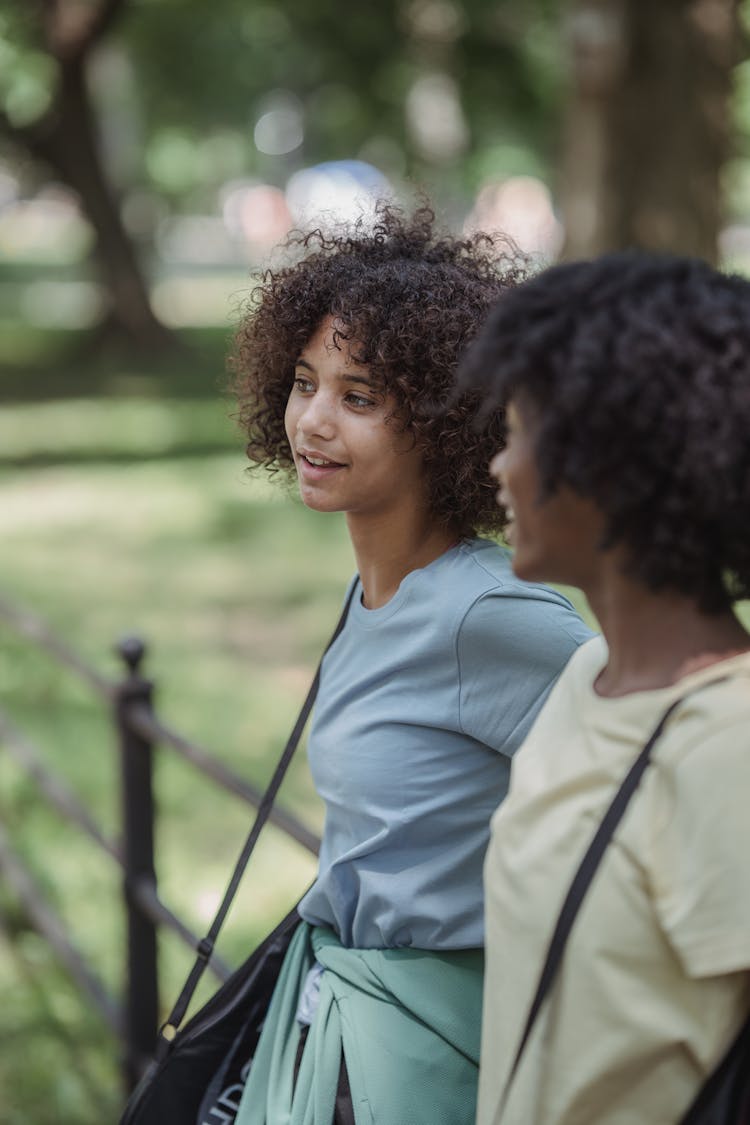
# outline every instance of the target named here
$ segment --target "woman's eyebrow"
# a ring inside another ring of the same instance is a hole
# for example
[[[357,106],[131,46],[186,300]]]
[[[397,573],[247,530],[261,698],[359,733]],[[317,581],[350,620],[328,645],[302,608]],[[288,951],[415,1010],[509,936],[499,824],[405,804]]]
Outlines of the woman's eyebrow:
[[[371,388],[374,385],[371,379],[367,378],[367,377],[349,373],[343,373],[338,377],[343,381],[357,383]]]
[[[315,369],[313,365],[308,361],[302,357],[298,357],[295,361],[295,367],[303,367],[310,371],[314,373]]]

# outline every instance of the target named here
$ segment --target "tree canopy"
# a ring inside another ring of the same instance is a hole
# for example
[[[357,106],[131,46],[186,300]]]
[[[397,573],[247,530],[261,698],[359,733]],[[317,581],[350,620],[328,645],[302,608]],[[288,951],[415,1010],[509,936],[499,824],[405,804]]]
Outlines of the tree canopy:
[[[534,174],[559,187],[569,229],[576,221],[575,200],[590,194],[601,213],[617,212],[617,195],[653,191],[642,153],[664,154],[666,169],[677,136],[685,141],[674,162],[687,161],[696,124],[723,121],[702,134],[694,169],[685,178],[684,220],[666,238],[685,238],[692,199],[700,199],[706,221],[697,248],[715,244],[720,176],[731,160],[729,106],[746,132],[750,127],[750,76],[739,66],[735,99],[729,100],[730,73],[744,53],[737,13],[750,10],[750,0],[670,1],[655,12],[632,0],[386,0],[377,5],[345,5],[338,0],[154,0],[0,0],[0,138],[10,145],[26,178],[54,175],[76,191],[96,235],[96,250],[110,300],[110,317],[152,346],[159,338],[140,279],[132,233],[123,222],[123,201],[140,192],[176,211],[215,209],[218,189],[230,180],[252,178],[282,187],[297,169],[327,160],[365,159],[397,182],[405,178],[425,186],[440,204],[464,210],[482,183],[511,175]],[[587,84],[592,65],[607,64],[607,36],[617,35],[616,49],[634,65],[610,71],[606,95]],[[688,72],[706,76],[706,87],[682,99],[673,82],[670,103],[659,98],[660,77]],[[637,234],[638,224],[602,227],[600,242],[568,241],[588,252]],[[741,182],[750,154],[736,146],[731,183]],[[606,134],[612,157],[590,160],[597,137]],[[679,169],[668,179],[667,194],[682,191]],[[722,59],[715,58],[720,20],[726,30]],[[651,82],[644,85],[642,60],[652,57]],[[709,187],[694,190],[710,163]],[[633,197],[619,212],[639,210]]]

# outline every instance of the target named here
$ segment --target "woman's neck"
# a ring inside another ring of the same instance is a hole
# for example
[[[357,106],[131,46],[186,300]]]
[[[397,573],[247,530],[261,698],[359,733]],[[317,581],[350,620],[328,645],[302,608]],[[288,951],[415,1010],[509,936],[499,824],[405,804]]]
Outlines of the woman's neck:
[[[730,609],[717,614],[705,614],[693,600],[677,594],[653,593],[619,574],[613,576],[596,591],[587,593],[588,599],[600,625],[608,646],[608,662],[595,683],[597,692],[605,696],[618,696],[641,690],[650,690],[671,685],[690,673],[750,649],[750,636]]]
[[[456,532],[425,517],[405,520],[396,528],[392,519],[382,524],[371,519],[360,521],[348,514],[347,521],[363,591],[363,603],[367,609],[376,609],[386,604],[395,594],[406,575],[429,564],[457,543],[460,537]]]

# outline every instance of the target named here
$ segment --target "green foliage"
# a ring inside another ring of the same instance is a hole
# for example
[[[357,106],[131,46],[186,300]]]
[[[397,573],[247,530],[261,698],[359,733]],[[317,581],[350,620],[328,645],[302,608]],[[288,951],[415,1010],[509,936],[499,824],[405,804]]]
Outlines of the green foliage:
[[[405,127],[405,99],[420,74],[443,70],[457,81],[470,131],[464,186],[475,186],[475,172],[486,167],[474,158],[511,137],[516,149],[507,148],[503,172],[523,171],[547,155],[556,130],[561,72],[558,4],[540,1],[499,5],[482,0],[404,5],[393,0],[374,6],[351,7],[344,15],[338,0],[280,0],[275,4],[221,0],[216,18],[207,22],[205,6],[195,0],[177,6],[166,0],[133,8],[125,30],[129,54],[143,90],[142,112],[152,139],[149,159],[152,170],[171,151],[175,181],[183,167],[183,185],[189,184],[187,152],[200,153],[199,139],[220,124],[245,140],[247,167],[271,179],[284,178],[295,164],[354,156],[373,138],[385,138],[402,152],[406,170],[419,179],[431,176]],[[252,146],[252,127],[269,90],[286,89],[299,98],[307,118],[304,151],[290,160],[265,156]],[[519,162],[511,153],[520,148],[525,153]]]
[[[529,172],[549,178],[556,159],[565,86],[565,4],[558,0],[411,0],[343,8],[338,0],[215,0],[208,11],[202,0],[132,0],[101,51],[93,72],[93,91],[102,113],[102,131],[121,134],[126,121],[127,170],[118,169],[125,186],[148,185],[180,206],[213,203],[217,186],[235,177],[252,174],[280,184],[302,164],[361,155],[383,165],[385,171],[427,184],[439,199],[470,193],[487,177]],[[43,50],[37,8],[10,2],[0,14],[0,104],[19,125],[35,118],[51,103],[56,67]],[[406,125],[406,102],[417,78],[439,71],[455,81],[468,130],[466,146],[449,160],[426,159]],[[297,100],[306,126],[303,146],[283,156],[258,151],[253,130],[270,97],[281,90]],[[737,71],[736,114],[740,135],[749,132],[745,76],[741,67]],[[747,21],[750,0],[743,0],[741,9]]]
[[[56,72],[55,65],[50,57],[43,49],[34,33],[35,27],[32,13],[19,5],[9,4],[0,13],[0,105],[4,108],[12,122],[17,125],[26,125],[46,110],[50,104]]]
[[[92,87],[106,132],[128,120],[143,142],[130,148],[127,182],[149,184],[174,202],[206,200],[226,178],[252,173],[278,183],[303,164],[362,155],[438,187],[445,175],[459,192],[474,188],[486,168],[508,173],[546,164],[557,125],[561,71],[558,5],[551,0],[536,0],[500,5],[482,0],[418,0],[406,6],[398,0],[343,9],[337,0],[250,0],[216,0],[208,13],[202,0],[132,0],[96,61]],[[0,104],[18,125],[38,117],[51,103],[58,70],[44,50],[36,10],[12,4],[0,20]],[[461,163],[425,161],[406,125],[405,103],[417,78],[438,71],[456,81],[469,132]],[[298,100],[305,122],[304,145],[286,157],[260,153],[253,141],[254,125],[273,91],[285,91]]]

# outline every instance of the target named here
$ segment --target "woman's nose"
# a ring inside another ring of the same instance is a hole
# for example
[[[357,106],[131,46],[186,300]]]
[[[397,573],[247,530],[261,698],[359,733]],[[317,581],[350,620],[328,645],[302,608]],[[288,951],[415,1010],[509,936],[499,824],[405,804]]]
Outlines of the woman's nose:
[[[305,402],[305,406],[300,415],[298,423],[298,428],[301,433],[309,437],[315,436],[330,437],[335,429],[335,423],[330,405],[326,400],[324,395],[317,393]]]
[[[504,462],[505,450],[501,450],[493,457],[489,464],[489,474],[499,483],[501,482],[502,472]]]

